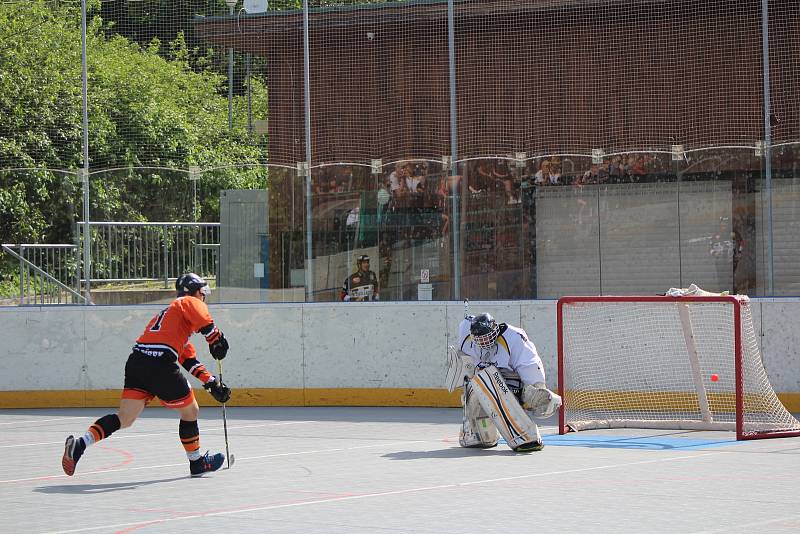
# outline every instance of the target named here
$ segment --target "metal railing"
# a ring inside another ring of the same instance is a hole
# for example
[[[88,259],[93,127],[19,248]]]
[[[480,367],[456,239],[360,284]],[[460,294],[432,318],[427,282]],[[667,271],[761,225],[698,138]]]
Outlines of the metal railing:
[[[64,284],[80,292],[81,269],[82,265],[79,246],[72,244],[19,244],[19,253],[22,258],[46,272]]]
[[[89,226],[91,230],[90,255],[90,288],[100,285],[114,286],[156,281],[165,288],[169,288],[172,281],[185,272],[195,272],[211,280],[217,280],[220,223],[133,222],[92,222]],[[86,304],[88,299],[80,293],[87,287],[82,255],[82,241],[78,244],[3,244],[1,248],[19,262],[19,290],[17,295],[7,296],[5,304]],[[81,227],[77,235],[84,236]]]
[[[170,281],[190,270],[210,279],[216,279],[217,273],[220,223],[138,222],[91,222],[91,284],[155,281],[163,281],[166,289]],[[82,227],[84,223],[77,223]]]
[[[18,246],[11,244],[2,244],[2,249],[16,259],[19,263],[19,295],[15,302],[20,305],[84,304],[86,300],[79,292],[65,284],[12,249]],[[55,261],[67,256],[62,251],[70,252],[70,248],[77,248],[72,245],[20,245],[20,250],[28,254],[41,255],[48,260]],[[65,261],[59,264],[53,264],[55,269],[68,268],[68,262]]]

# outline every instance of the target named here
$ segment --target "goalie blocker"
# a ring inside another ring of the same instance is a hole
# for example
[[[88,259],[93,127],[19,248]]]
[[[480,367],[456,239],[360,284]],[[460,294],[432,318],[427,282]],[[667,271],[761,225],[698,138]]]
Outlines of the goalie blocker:
[[[491,447],[497,443],[496,431],[505,439],[509,447],[516,452],[531,452],[541,450],[543,446],[538,427],[530,418],[506,383],[498,368],[491,365],[476,372],[473,378],[465,384],[464,402],[465,414],[461,442],[462,446],[483,447]],[[493,423],[494,429],[488,428],[486,417]],[[481,410],[475,406],[476,400]]]

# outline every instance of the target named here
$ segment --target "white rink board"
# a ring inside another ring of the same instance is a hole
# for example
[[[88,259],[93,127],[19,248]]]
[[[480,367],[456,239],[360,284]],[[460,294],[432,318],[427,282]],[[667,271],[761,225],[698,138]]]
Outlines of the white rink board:
[[[303,388],[303,348],[302,325],[303,306],[299,304],[276,304],[268,305],[249,304],[211,306],[212,317],[229,340],[231,347],[227,358],[223,360],[225,381],[240,388]],[[212,373],[216,373],[216,363],[210,356],[204,339],[196,335],[193,339],[199,356]]]
[[[542,360],[545,369],[547,385],[552,389],[557,388],[557,327],[556,304],[550,301],[533,301],[522,303],[521,308],[521,319],[519,323],[532,339]]]
[[[457,343],[457,327],[464,314],[463,302],[378,303],[217,304],[211,306],[212,315],[231,343],[231,350],[223,365],[226,381],[240,388],[439,388],[442,384],[446,346]],[[0,383],[0,391],[47,390],[121,389],[125,361],[135,340],[151,316],[164,306],[110,306],[0,307],[0,324],[8,334],[0,352],[0,372],[6,379]],[[800,336],[796,327],[800,318],[800,299],[753,299],[753,313],[756,332],[760,334],[763,323],[762,352],[774,389],[778,392],[800,392],[800,368],[797,364]],[[522,325],[534,342],[546,367],[548,386],[556,387],[556,301],[472,302],[469,313],[491,312],[498,320]],[[217,370],[201,336],[192,337],[201,359],[213,372]]]
[[[763,304],[758,318],[754,317],[757,334],[759,330],[759,325],[763,325],[763,334],[761,338],[763,359],[774,388],[780,392],[787,391],[800,392],[800,330],[798,326],[798,312],[800,312],[800,302],[777,301]]]
[[[444,369],[445,334],[447,326],[443,305],[420,305],[410,306],[398,303],[373,303],[365,304],[348,303],[339,305],[321,304],[307,305],[304,310],[305,374],[305,386],[309,388],[335,388],[339,387],[358,388],[411,388],[440,388]]]
[[[81,307],[27,308],[0,308],[0,320],[5,340],[0,351],[0,373],[4,378],[0,391],[59,389],[68,390],[83,390],[87,384],[83,368],[85,361],[84,337],[85,333],[85,310]]]
[[[120,308],[111,306],[95,307],[83,317],[86,324],[86,364],[85,373],[88,389],[123,389],[125,360],[130,353],[133,342],[143,331],[150,319],[165,306],[141,306]]]

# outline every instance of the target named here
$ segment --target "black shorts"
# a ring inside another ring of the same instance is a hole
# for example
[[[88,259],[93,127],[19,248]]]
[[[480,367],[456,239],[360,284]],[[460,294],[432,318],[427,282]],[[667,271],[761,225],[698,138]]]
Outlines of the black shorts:
[[[123,398],[143,400],[147,402],[158,396],[163,406],[173,408],[181,408],[190,404],[194,401],[194,396],[187,379],[175,362],[168,360],[166,356],[157,357],[149,356],[134,350],[128,358],[125,368],[125,376]]]

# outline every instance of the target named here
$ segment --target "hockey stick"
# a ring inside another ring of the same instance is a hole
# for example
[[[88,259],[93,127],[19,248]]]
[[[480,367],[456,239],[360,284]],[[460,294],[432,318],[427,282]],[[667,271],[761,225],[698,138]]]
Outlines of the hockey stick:
[[[222,410],[223,422],[224,434],[226,453],[227,464],[227,469],[230,469],[233,464],[235,460],[234,456],[229,453],[229,448],[227,426],[226,407],[225,403],[222,403]],[[218,368],[218,372],[220,384],[224,383],[222,376],[222,365],[221,360],[217,360]]]

